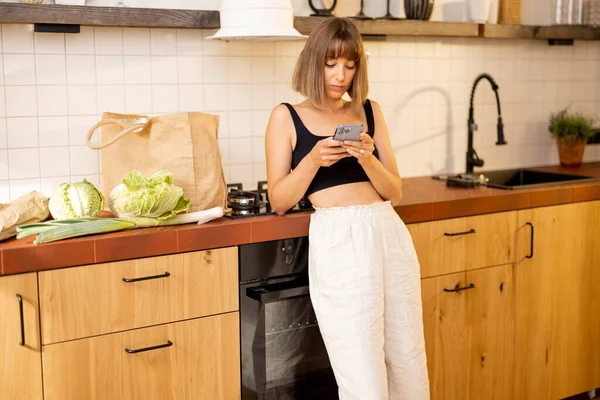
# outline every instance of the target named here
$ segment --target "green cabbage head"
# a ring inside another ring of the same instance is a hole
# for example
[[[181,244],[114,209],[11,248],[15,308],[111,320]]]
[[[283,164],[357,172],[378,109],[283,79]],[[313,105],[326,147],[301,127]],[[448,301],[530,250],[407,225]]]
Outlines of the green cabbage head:
[[[173,175],[164,169],[147,178],[142,175],[139,171],[133,170],[124,178],[123,183],[115,187],[109,195],[109,207],[113,214],[121,218],[140,217],[154,217],[162,220],[170,218],[180,213],[187,212],[191,202],[183,196],[183,189],[173,184]]]
[[[104,209],[104,198],[100,191],[91,183],[84,178],[83,181],[71,184],[63,183],[54,190],[50,198],[48,207],[53,218],[57,220],[85,218],[94,218]]]

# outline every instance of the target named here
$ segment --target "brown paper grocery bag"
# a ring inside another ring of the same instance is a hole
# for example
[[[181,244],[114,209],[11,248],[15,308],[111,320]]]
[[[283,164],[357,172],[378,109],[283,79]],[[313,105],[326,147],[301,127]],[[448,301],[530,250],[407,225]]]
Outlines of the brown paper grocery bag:
[[[218,143],[218,135],[219,119],[217,115],[195,112],[160,115],[152,118],[143,115],[123,114],[104,112],[100,121],[89,130],[86,144],[93,149],[101,150],[101,191],[106,198],[112,189],[119,184],[130,171],[136,169],[146,176],[150,176],[159,170],[166,169],[174,175],[174,183],[182,188],[185,196],[191,200],[190,212],[199,211],[218,206],[225,208],[227,204],[227,192]],[[100,144],[90,143],[97,128],[101,128]]]

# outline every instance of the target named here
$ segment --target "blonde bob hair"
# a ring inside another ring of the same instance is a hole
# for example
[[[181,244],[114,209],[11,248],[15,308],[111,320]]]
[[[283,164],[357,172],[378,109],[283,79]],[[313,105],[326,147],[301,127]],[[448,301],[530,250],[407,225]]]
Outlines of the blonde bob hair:
[[[322,109],[326,106],[326,98],[324,76],[323,70],[327,60],[345,58],[355,63],[356,72],[347,94],[352,98],[352,109],[359,116],[368,94],[367,60],[361,35],[355,25],[347,18],[329,17],[317,25],[311,33],[297,61],[293,75],[292,84],[294,90],[307,98],[316,107]]]

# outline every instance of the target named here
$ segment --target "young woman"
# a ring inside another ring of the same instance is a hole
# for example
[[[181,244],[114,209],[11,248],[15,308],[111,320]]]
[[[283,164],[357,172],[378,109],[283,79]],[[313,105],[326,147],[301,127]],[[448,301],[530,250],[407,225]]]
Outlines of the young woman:
[[[384,117],[378,103],[368,100],[367,60],[360,34],[354,25],[346,18],[327,18],[312,31],[298,59],[293,77],[293,88],[308,99],[297,105],[281,104],[273,109],[266,133],[266,148],[269,197],[273,210],[282,215],[306,194],[316,210],[311,216],[309,236],[309,268],[310,296],[332,366],[342,400],[430,399],[423,330],[419,264],[410,234],[392,206],[401,200],[402,186]],[[357,141],[337,141],[332,138],[338,124],[362,124],[366,129]],[[349,103],[342,98],[345,92],[352,99]]]

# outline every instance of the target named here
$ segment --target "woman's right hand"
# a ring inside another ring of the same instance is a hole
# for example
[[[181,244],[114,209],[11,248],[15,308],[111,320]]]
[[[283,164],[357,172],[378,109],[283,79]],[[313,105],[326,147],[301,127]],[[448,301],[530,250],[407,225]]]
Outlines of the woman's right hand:
[[[309,154],[311,159],[314,164],[320,167],[323,166],[327,167],[332,165],[341,159],[352,156],[342,146],[342,141],[333,140],[333,139],[329,137],[318,141]]]

